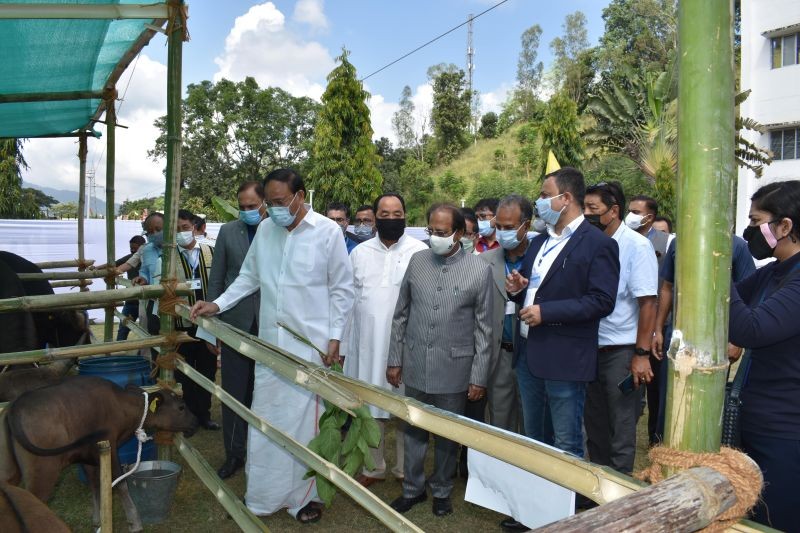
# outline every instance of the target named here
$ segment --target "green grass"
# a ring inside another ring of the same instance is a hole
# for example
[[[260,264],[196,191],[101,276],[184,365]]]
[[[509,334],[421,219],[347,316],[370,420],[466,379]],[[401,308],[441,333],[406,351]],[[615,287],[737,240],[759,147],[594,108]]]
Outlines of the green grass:
[[[184,467],[168,520],[162,524],[144,527],[146,532],[206,532],[223,533],[239,531],[235,523],[192,471],[183,461],[179,453],[174,450],[173,459]],[[455,514],[440,519],[431,513],[431,499],[408,512],[406,516],[425,531],[438,532],[499,530],[499,523],[504,517],[499,514],[464,501],[466,481],[457,477],[452,497]],[[348,497],[338,493],[334,500],[332,507],[324,510],[322,520],[314,525],[301,525],[284,510],[262,519],[269,529],[274,532],[318,530],[348,533],[386,531],[385,527]],[[89,531],[91,527],[91,497],[89,489],[78,481],[77,467],[73,466],[64,471],[49,505],[74,531]],[[200,430],[189,440],[214,468],[219,467],[224,461],[224,450],[221,431]],[[637,427],[637,447],[636,470],[647,465],[647,416],[642,416]],[[390,476],[387,481],[373,485],[371,489],[379,497],[388,503],[401,494],[401,484]],[[114,516],[115,530],[126,531],[124,510],[115,495]],[[245,490],[244,470],[240,470],[227,484],[242,498]],[[394,431],[391,423],[387,434],[386,450],[394,450]],[[221,421],[219,402],[213,397],[212,418]],[[430,472],[432,468],[432,446],[430,446],[425,469]],[[387,471],[394,465],[393,453],[387,453]],[[102,337],[102,327],[94,332]]]
[[[480,139],[462,152],[459,157],[447,165],[441,165],[432,169],[432,175],[439,177],[448,171],[465,179],[469,185],[477,176],[494,171],[495,157],[495,151],[502,150],[505,154],[505,165],[509,172],[517,166],[517,151],[519,144],[516,138],[518,131],[523,125],[514,125],[495,139]]]

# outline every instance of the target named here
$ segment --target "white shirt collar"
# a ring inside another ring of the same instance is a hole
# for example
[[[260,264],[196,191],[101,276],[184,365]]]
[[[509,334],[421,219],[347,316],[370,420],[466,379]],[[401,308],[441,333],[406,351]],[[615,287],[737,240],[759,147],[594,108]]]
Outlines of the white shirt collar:
[[[554,240],[559,240],[567,238],[571,236],[577,229],[584,220],[584,216],[585,215],[581,214],[566,226],[560,235],[556,235],[554,230],[554,226],[547,225],[547,231],[550,238]]]

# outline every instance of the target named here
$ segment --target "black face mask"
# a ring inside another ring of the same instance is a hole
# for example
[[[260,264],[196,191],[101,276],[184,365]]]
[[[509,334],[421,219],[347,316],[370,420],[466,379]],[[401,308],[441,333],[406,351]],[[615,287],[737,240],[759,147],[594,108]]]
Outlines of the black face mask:
[[[766,237],[763,235],[760,226],[748,226],[743,233],[743,237],[747,242],[749,251],[754,258],[758,260],[761,260],[769,258],[773,256],[774,250],[768,243]]]
[[[589,215],[584,215],[586,220],[592,225],[600,230],[604,232],[608,225],[601,223],[600,219],[602,215],[596,214],[587,214]]]
[[[379,237],[384,240],[391,241],[398,241],[403,236],[406,225],[406,219],[390,219],[376,218],[376,227]]]

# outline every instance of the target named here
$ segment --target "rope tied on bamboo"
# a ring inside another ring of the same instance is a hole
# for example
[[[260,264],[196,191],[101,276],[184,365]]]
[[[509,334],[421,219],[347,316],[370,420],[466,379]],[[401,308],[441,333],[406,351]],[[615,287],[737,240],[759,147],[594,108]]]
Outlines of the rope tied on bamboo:
[[[84,260],[76,259],[76,264],[79,272],[80,271],[85,271],[85,270],[93,265],[95,261],[93,260]]]
[[[150,375],[155,378],[158,374],[159,369],[171,370],[175,370],[176,366],[175,360],[183,357],[177,351],[177,347],[182,343],[178,340],[179,336],[179,332],[174,330],[165,335],[164,345],[173,349],[159,354],[155,360],[155,366]],[[162,382],[158,379],[158,384],[164,388],[173,389],[174,382],[170,383]]]
[[[664,480],[663,467],[671,467],[684,470],[689,468],[705,466],[716,470],[729,480],[736,495],[736,504],[729,509],[715,517],[713,522],[702,531],[710,532],[723,530],[737,522],[757,503],[762,489],[763,477],[757,465],[744,453],[729,447],[722,447],[718,453],[698,453],[674,449],[663,446],[657,446],[650,449],[648,456],[652,465],[634,475],[637,478],[654,484]]]
[[[175,306],[180,303],[183,304],[188,304],[187,300],[177,295],[177,286],[178,282],[174,277],[169,279],[163,280],[161,284],[164,289],[164,293],[159,299],[159,312],[174,317],[179,317],[175,310]]]
[[[120,271],[114,266],[110,265],[106,267],[106,274],[103,278],[106,283],[111,286],[116,287],[117,283],[117,277],[124,273]]]
[[[169,15],[169,19],[167,27],[165,31],[169,39],[175,29],[181,29],[181,40],[187,43],[190,39],[187,22],[189,17],[188,12],[188,5],[176,1],[174,0],[168,4]]]

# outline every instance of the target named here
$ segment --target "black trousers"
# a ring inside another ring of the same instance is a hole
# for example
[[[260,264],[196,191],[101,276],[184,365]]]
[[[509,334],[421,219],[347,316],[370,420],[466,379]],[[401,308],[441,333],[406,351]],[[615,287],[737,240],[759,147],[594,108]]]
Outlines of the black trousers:
[[[210,420],[211,394],[179,371],[175,371],[176,382],[181,384],[183,391],[183,398],[188,408],[198,419],[201,423]],[[177,350],[183,357],[186,363],[214,383],[217,366],[217,358],[208,348],[204,341],[199,341],[181,344]]]
[[[648,412],[648,432],[649,442],[652,446],[664,438],[658,430],[658,415],[660,408],[661,387],[666,385],[660,382],[660,370],[662,361],[651,355],[649,359],[654,376],[653,380],[646,387],[646,393]],[[667,364],[665,360],[663,364]]]
[[[221,384],[223,389],[248,408],[251,406],[254,386],[254,361],[242,355],[223,343],[221,349]],[[222,409],[222,420],[224,444],[227,458],[238,458],[242,460],[246,460],[246,448],[248,424],[232,410],[223,404]],[[250,329],[250,334],[258,334],[258,329],[255,319]]]

